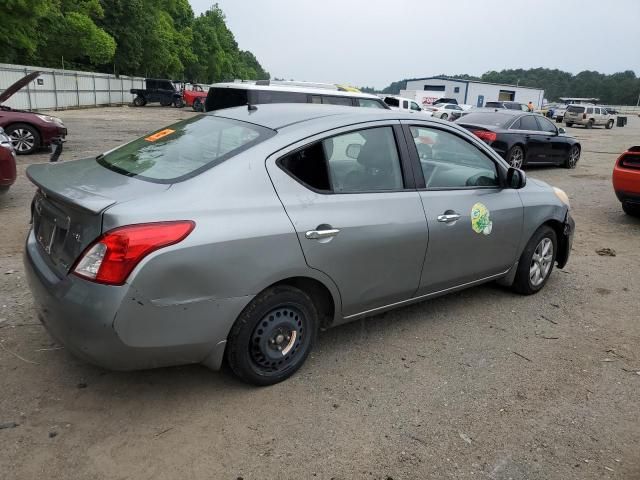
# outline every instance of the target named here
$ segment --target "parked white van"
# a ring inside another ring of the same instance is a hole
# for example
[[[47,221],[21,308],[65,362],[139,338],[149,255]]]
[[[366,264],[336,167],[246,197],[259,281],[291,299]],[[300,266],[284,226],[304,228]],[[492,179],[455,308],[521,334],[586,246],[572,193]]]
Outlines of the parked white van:
[[[394,110],[398,110],[410,113],[415,113],[419,112],[428,116],[431,116],[431,112],[427,111],[420,107],[416,101],[409,98],[392,95],[388,95],[383,97],[384,103],[390,108]]]

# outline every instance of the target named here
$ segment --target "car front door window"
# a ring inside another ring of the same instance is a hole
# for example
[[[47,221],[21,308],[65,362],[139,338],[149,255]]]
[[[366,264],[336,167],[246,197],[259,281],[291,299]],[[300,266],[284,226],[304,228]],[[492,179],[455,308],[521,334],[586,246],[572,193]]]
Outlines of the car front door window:
[[[415,126],[411,126],[410,130],[419,155],[426,186],[430,189],[448,189],[476,187],[497,187],[500,183],[495,163],[476,147],[456,135],[445,131]]]

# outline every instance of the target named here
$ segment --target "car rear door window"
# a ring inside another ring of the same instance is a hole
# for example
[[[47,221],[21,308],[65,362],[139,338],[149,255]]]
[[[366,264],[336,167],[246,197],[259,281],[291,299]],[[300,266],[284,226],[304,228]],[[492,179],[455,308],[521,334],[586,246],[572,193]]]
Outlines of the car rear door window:
[[[522,128],[521,123],[521,119],[517,119],[510,127],[510,130],[521,130]]]
[[[536,121],[538,122],[540,130],[550,133],[555,134],[557,133],[557,130],[554,124],[547,120],[543,117],[536,117]]]
[[[534,116],[532,115],[528,115],[521,117],[521,125],[520,129],[523,130],[534,131],[538,131],[539,127]]]
[[[352,99],[348,97],[328,96],[324,96],[323,99],[323,104],[337,105],[344,106],[353,106],[353,101]]]
[[[174,183],[196,175],[218,164],[276,134],[272,130],[249,123],[213,116],[198,116],[182,121],[99,156],[97,161],[105,167],[122,174],[157,183]]]
[[[408,109],[408,101],[404,100],[403,103],[403,109]]]
[[[476,146],[453,133],[420,126],[411,126],[410,130],[418,153],[427,189],[457,189],[464,188],[497,187],[499,183],[497,168],[494,162]]]
[[[253,93],[257,98],[256,104],[284,103],[307,103],[307,94],[299,92],[273,91],[262,90],[258,90]]]
[[[347,133],[331,137],[303,148],[278,160],[278,165],[296,179],[308,187],[323,193],[348,193],[394,191],[404,189],[404,184],[400,160],[392,127],[377,127]]]
[[[368,99],[358,98],[356,100],[359,107],[370,108],[376,108],[383,109],[385,108],[381,103],[380,101],[372,99]]]
[[[594,108],[590,107],[588,109],[587,107],[586,113],[589,114],[593,114],[593,109]]]

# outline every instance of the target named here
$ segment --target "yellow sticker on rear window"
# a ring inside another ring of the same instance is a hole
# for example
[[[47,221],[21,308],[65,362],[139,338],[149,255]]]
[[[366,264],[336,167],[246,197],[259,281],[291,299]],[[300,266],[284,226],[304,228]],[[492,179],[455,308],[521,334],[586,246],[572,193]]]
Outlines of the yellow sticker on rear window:
[[[150,142],[154,142],[158,140],[175,132],[175,130],[169,129],[167,128],[145,138],[145,140]]]

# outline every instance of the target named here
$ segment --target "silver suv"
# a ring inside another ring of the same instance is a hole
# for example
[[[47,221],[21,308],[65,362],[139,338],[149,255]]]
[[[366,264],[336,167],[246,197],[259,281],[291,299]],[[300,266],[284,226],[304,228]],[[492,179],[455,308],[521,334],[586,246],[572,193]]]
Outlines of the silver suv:
[[[603,126],[608,129],[612,128],[614,124],[614,116],[609,113],[606,108],[593,105],[569,105],[564,115],[564,120],[567,127],[571,127],[575,124],[584,126],[587,128],[591,128],[598,125]]]

